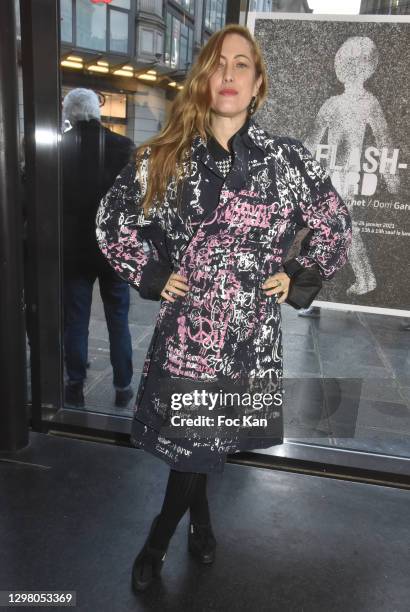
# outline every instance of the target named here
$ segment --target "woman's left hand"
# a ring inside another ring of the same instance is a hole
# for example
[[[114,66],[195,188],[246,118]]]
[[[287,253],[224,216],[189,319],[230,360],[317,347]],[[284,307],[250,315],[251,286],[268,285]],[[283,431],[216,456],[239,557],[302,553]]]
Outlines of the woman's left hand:
[[[285,272],[280,272],[268,277],[264,283],[262,284],[262,288],[267,296],[280,293],[282,294],[280,298],[276,301],[281,304],[287,299],[289,288],[290,282],[290,278]]]

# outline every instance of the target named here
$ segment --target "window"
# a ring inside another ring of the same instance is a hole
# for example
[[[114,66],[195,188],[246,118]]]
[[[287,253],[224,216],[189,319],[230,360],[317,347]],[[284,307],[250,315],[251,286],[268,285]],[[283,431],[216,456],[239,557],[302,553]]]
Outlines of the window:
[[[130,0],[112,0],[109,4],[103,3],[93,3],[89,0],[60,0],[61,26],[61,41],[71,43],[75,46],[98,51],[112,51],[118,53],[128,54],[129,48],[129,24],[131,4]],[[73,34],[73,22],[75,22],[75,31]]]
[[[178,4],[189,13],[194,14],[194,0],[174,0],[175,3]]]
[[[129,10],[130,8],[130,0],[111,0],[110,6],[117,7]]]
[[[272,0],[251,0],[250,3],[249,7],[249,11],[262,12],[269,12],[273,11]]]
[[[154,32],[151,30],[142,29],[141,32],[141,51],[144,53],[152,54],[154,49]]]
[[[181,23],[180,49],[180,63],[186,63],[187,61],[188,45],[188,27],[185,25]]]
[[[193,50],[193,34],[194,32],[192,28],[188,28],[188,50],[187,61],[191,64],[192,64]]]
[[[138,48],[136,52],[137,55],[141,54],[148,55],[161,54],[161,57],[164,53],[163,40],[163,34],[156,29],[150,29],[140,26],[138,26],[137,34]]]
[[[60,0],[60,9],[61,31],[61,38],[63,41],[72,42],[72,0]]]
[[[128,15],[126,12],[114,11],[110,11],[110,50],[123,53],[127,53],[128,49]]]
[[[175,66],[179,66],[179,52],[180,36],[181,22],[177,19],[173,17],[172,35],[171,58],[171,65]]]
[[[99,92],[102,98],[101,113],[101,117],[107,117],[111,119],[126,119],[126,94],[121,94],[109,92]]]
[[[205,27],[210,30],[215,31],[220,29],[224,26],[225,22],[226,14],[226,0],[206,0],[205,21]]]
[[[156,53],[160,53],[162,56],[163,50],[163,37],[162,33],[157,32],[156,41]]]
[[[166,20],[167,26],[165,44],[165,63],[175,68],[187,69],[187,64],[192,64],[193,42],[193,28],[182,22],[174,15],[167,13]]]
[[[77,46],[88,48],[101,51],[106,51],[106,22],[107,4],[93,4],[87,0],[77,0],[76,5],[77,12],[76,29],[76,42]]]
[[[171,39],[172,17],[171,13],[167,13],[166,16],[166,24],[165,43],[165,47],[164,60],[166,64],[170,64],[170,59]]]

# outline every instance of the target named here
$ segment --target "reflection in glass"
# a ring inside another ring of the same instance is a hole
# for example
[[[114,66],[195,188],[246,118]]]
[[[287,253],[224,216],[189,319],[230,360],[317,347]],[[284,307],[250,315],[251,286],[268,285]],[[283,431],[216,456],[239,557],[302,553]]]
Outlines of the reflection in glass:
[[[72,0],[60,0],[60,8],[61,30],[61,40],[68,42],[72,42]]]
[[[186,67],[183,65],[185,64],[187,60],[188,44],[188,28],[185,24],[181,24],[181,28],[180,51],[180,63],[182,67]]]
[[[269,12],[273,10],[273,4],[272,0],[250,0],[249,10],[252,11],[262,12],[263,11],[268,11]]]
[[[130,8],[130,0],[111,0],[110,5],[110,6],[114,6],[129,10]]]
[[[99,92],[102,96],[104,101],[100,108],[101,110],[101,115],[105,117],[118,118],[126,119],[126,95],[122,94],[106,92]]]
[[[77,8],[76,23],[77,45],[81,47],[103,51],[106,51],[106,20],[107,4],[93,4],[88,0],[77,0],[76,4]]]
[[[184,69],[192,62],[193,40],[193,29],[180,21],[174,16],[168,13],[166,18],[167,24],[165,46],[165,63],[178,68]]]
[[[182,6],[187,12],[194,13],[194,1],[192,0],[175,0],[178,4]]]
[[[178,66],[179,62],[179,44],[181,27],[181,23],[177,19],[173,19],[172,36],[171,60],[171,66]]]
[[[268,130],[274,119],[277,132],[303,138],[303,143],[314,155],[333,150],[333,160],[327,167],[333,184],[351,212],[353,219],[353,238],[347,275],[338,277],[355,300],[341,298],[339,302],[362,306],[358,296],[370,293],[363,311],[332,309],[331,304],[298,311],[284,305],[282,311],[283,322],[285,401],[285,435],[288,440],[309,444],[408,457],[410,395],[409,368],[409,316],[378,314],[378,296],[374,292],[377,273],[381,276],[386,303],[392,292],[386,290],[393,268],[386,274],[388,260],[383,259],[384,247],[382,237],[370,239],[369,228],[381,226],[384,220],[380,211],[366,212],[370,191],[363,192],[363,184],[377,184],[382,177],[382,191],[386,200],[396,201],[402,188],[398,173],[390,172],[389,164],[362,173],[361,163],[372,146],[378,154],[385,147],[394,160],[394,150],[401,156],[400,145],[405,141],[403,117],[406,97],[402,92],[407,73],[403,66],[407,26],[390,18],[376,23],[364,19],[317,20],[314,26],[309,18],[276,20],[273,15],[274,22],[282,24],[270,32],[266,24],[259,32],[263,52],[276,46],[268,67],[273,96],[261,110],[261,125]],[[279,13],[298,7],[313,9],[315,15],[410,14],[409,0],[293,0],[275,0],[272,10]],[[388,253],[399,261],[400,245],[390,241]],[[249,3],[249,10],[263,11],[266,2],[254,0]],[[351,193],[356,184],[351,182],[358,168],[361,175],[358,191]],[[295,250],[292,257],[300,252],[302,242],[296,239]],[[392,217],[385,215],[386,226],[392,226]],[[320,93],[315,85],[316,78],[320,80]],[[292,100],[291,112],[285,103]],[[278,79],[278,65],[282,71]]]
[[[205,26],[209,29],[215,31],[223,27],[225,23],[226,9],[226,0],[206,0],[205,22]]]
[[[63,120],[72,126],[63,133],[61,147],[62,175],[63,306],[65,374],[64,405],[72,409],[91,407],[93,398],[100,410],[102,405],[110,410],[126,408],[133,396],[131,381],[133,376],[132,343],[128,323],[130,286],[118,277],[103,258],[96,242],[95,219],[99,203],[125,165],[130,161],[134,147],[132,141],[122,136],[126,129],[125,119],[126,95],[109,92],[100,92],[78,87],[70,91],[63,87]],[[101,299],[94,299],[94,288],[98,279]],[[102,112],[114,129],[104,128]],[[89,332],[91,312],[93,313],[91,339]],[[105,365],[111,357],[111,368]],[[95,394],[89,395],[90,388],[95,389]]]
[[[110,50],[120,52],[126,53],[128,49],[128,14],[118,11],[110,11]]]
[[[169,64],[171,60],[170,54],[171,44],[171,36],[172,18],[171,14],[167,11],[166,18],[166,26],[167,24],[166,30],[165,47],[164,60],[166,64]]]

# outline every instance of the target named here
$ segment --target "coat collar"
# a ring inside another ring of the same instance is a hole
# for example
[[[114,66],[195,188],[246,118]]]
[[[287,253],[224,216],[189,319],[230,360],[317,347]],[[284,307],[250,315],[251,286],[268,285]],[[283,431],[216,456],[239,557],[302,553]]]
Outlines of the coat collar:
[[[259,148],[262,152],[266,154],[267,150],[267,145],[268,137],[266,133],[259,125],[254,119],[250,118],[248,128],[243,137],[244,142],[251,148],[255,147]]]
[[[249,117],[247,119],[241,128],[234,134],[230,138],[227,143],[228,150],[224,148],[211,133],[208,138],[207,143],[208,150],[216,161],[232,157],[233,149],[233,141],[237,133],[242,137],[247,131],[249,123]]]
[[[266,153],[266,145],[267,137],[264,130],[259,125],[252,117],[249,117],[244,125],[248,125],[245,130],[242,128],[233,136],[232,143],[232,148],[235,149],[234,145],[240,137],[246,146],[251,149],[255,147],[259,148],[264,153]],[[191,155],[193,156],[203,151],[200,150],[207,149],[207,142],[197,133],[193,138],[191,145]]]
[[[246,129],[240,129],[234,136],[232,140],[232,148],[234,155],[234,161],[229,174],[224,183],[228,188],[239,189],[245,184],[248,178],[249,170],[249,160],[252,156],[257,157],[262,154],[256,150],[260,150],[265,157],[267,150],[266,148],[268,137],[264,130],[251,118],[248,118]],[[215,160],[210,153],[206,141],[197,133],[192,140],[191,149],[191,160],[200,161],[220,179],[225,178],[218,167]]]

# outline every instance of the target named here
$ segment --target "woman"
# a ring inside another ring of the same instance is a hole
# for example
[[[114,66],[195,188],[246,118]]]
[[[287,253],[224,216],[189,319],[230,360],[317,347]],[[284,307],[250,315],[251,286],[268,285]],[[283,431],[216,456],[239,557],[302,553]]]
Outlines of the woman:
[[[146,588],[160,573],[168,545],[181,517],[190,509],[188,540],[190,551],[205,564],[214,560],[216,541],[212,530],[206,491],[207,473],[223,471],[227,453],[270,446],[283,442],[280,402],[282,374],[281,305],[285,300],[295,307],[308,306],[320,288],[321,280],[331,279],[345,263],[351,238],[351,220],[346,207],[334,189],[327,174],[298,139],[268,135],[251,117],[266,97],[267,86],[266,73],[260,51],[247,28],[231,24],[211,36],[191,70],[183,88],[174,100],[168,121],[161,133],[137,149],[137,162],[126,167],[101,203],[97,218],[97,236],[101,250],[117,272],[147,299],[161,299],[161,306],[143,370],[132,422],[131,442],[163,459],[171,468],[161,512],[154,519],[146,541],[133,566],[132,583],[136,591]],[[234,388],[253,398],[249,391],[273,389],[275,404],[232,410],[219,395],[218,408],[224,419],[192,425],[187,418],[200,414],[201,419],[212,413],[210,402],[211,391],[230,391]],[[299,255],[284,264],[285,271],[279,271],[299,226],[312,230]],[[228,415],[254,415],[257,409],[266,422],[255,428],[249,424],[228,426]],[[189,400],[180,408],[186,391]],[[150,245],[149,251],[144,250],[144,241]]]

